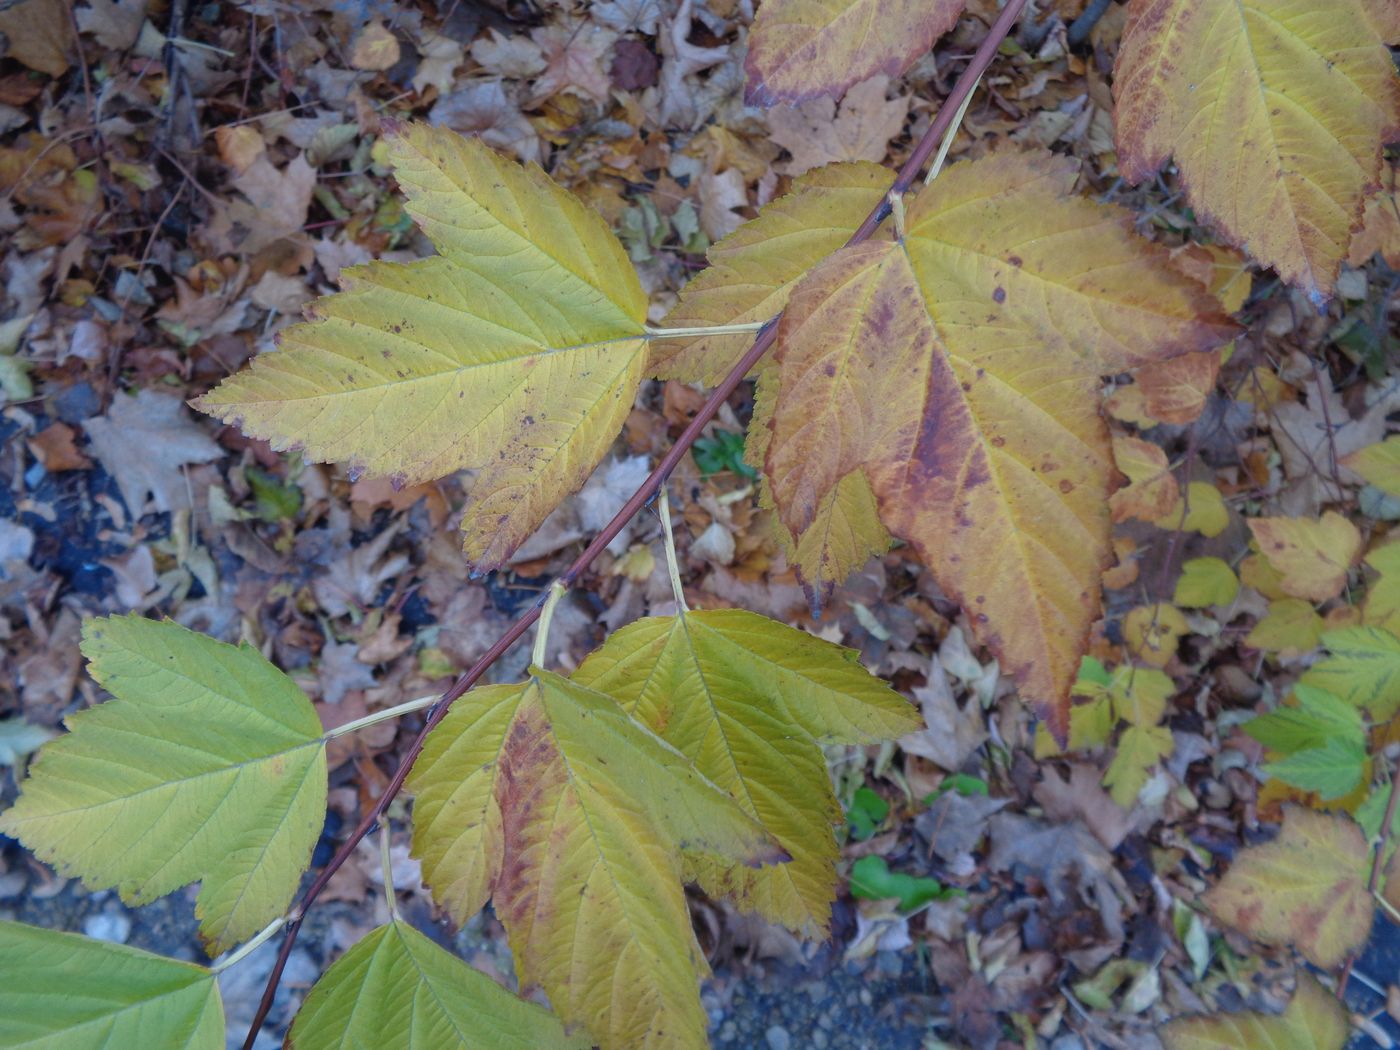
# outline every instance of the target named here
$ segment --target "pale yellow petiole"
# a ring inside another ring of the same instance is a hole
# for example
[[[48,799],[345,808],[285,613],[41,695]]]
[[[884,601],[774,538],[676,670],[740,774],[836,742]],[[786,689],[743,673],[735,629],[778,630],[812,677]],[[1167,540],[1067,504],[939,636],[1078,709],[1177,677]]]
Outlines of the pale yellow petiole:
[[[681,582],[672,526],[667,486],[663,484],[659,489],[658,509],[663,531],[666,561],[675,599],[681,612],[688,611]]]
[[[657,328],[645,325],[646,339],[693,337],[732,334],[755,333],[764,327],[769,321],[724,325],[668,328]]]
[[[387,709],[372,713],[328,730],[323,735],[322,739],[327,741],[387,720],[399,717],[409,713],[429,707],[438,700],[439,696],[435,694],[414,699]]]
[[[962,102],[949,129],[942,140],[938,151],[924,180],[926,185],[932,182],[939,174],[955,137],[960,127],[966,112],[981,80],[980,76]]]
[[[390,834],[390,824],[387,814],[380,819],[380,853],[385,895],[389,913],[391,920],[397,921],[402,918],[399,912],[393,879]]]
[[[210,966],[210,972],[217,975],[245,958],[281,930],[288,920],[286,916],[279,916],[252,938],[220,960]]]
[[[561,581],[556,580],[552,583],[538,622],[532,653],[531,662],[535,667],[544,668],[546,647],[550,626],[556,605],[567,589]]]

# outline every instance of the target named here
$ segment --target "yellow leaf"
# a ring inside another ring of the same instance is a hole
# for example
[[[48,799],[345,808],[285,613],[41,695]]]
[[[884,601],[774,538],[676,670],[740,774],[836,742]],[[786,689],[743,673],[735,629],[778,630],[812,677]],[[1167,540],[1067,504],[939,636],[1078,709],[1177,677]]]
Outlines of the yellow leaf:
[[[1264,1046],[1281,1050],[1342,1050],[1351,1034],[1346,1006],[1305,970],[1299,970],[1296,991],[1282,1015],[1245,1011],[1179,1018],[1161,1028],[1161,1037],[1166,1050],[1255,1050]]]
[[[409,779],[409,788],[429,805],[415,811],[414,843],[429,883],[449,890],[441,899],[457,922],[464,921],[488,891],[508,934],[522,985],[543,986],[556,1012],[568,1023],[581,1025],[606,1050],[636,1047],[705,1047],[706,1021],[695,982],[707,969],[692,931],[681,879],[680,847],[754,863],[776,862],[784,855],[761,828],[675,749],[629,718],[611,698],[534,668],[529,682],[469,693],[431,733]]]
[[[1365,558],[1366,564],[1378,572],[1379,576],[1367,590],[1363,612],[1363,621],[1368,625],[1384,628],[1394,634],[1400,634],[1400,542],[1393,542],[1372,550]]]
[[[1347,573],[1360,554],[1361,536],[1355,525],[1335,511],[1328,511],[1320,519],[1290,518],[1257,518],[1249,520],[1248,525],[1264,556],[1274,569],[1282,574],[1282,589],[1291,596],[1321,602],[1339,596],[1346,582]]]
[[[893,178],[887,169],[873,163],[845,163],[823,167],[797,178],[790,193],[764,206],[759,215],[713,245],[707,253],[710,266],[685,285],[665,324],[672,328],[762,322],[780,313],[794,284],[814,265],[844,244],[889,188]],[[751,334],[656,339],[651,345],[648,371],[661,379],[717,385],[753,342]]]
[[[1106,694],[1095,697],[1086,703],[1073,703],[1070,708],[1070,726],[1067,745],[1062,749],[1043,722],[1036,726],[1034,742],[1035,757],[1039,760],[1072,751],[1094,750],[1106,745],[1116,723],[1110,698]]]
[[[1390,495],[1400,496],[1400,436],[1392,436],[1382,442],[1365,447],[1342,458],[1341,464],[1362,476],[1366,481]]]
[[[297,444],[311,459],[349,461],[355,470],[413,485],[468,467],[479,471],[462,524],[466,554],[482,570],[498,567],[564,497],[579,488],[613,440],[630,410],[645,365],[645,295],[620,243],[599,217],[533,167],[526,169],[498,156],[478,140],[419,125],[408,125],[391,140],[391,158],[413,217],[438,248],[439,256],[406,265],[374,263],[341,271],[345,291],[315,303],[311,322],[283,331],[278,352],[267,353],[196,402],[199,408],[283,449]]]
[[[935,40],[952,28],[963,8],[965,0],[765,0],[751,26],[745,69],[749,75],[744,100],[750,105],[767,107],[779,102],[798,102],[824,95],[840,96],[852,85],[878,74],[896,78],[931,48]]]
[[[1325,623],[1310,603],[1299,599],[1285,598],[1270,602],[1266,616],[1258,622],[1245,638],[1246,645],[1286,657],[1295,657],[1315,648],[1319,643]]]
[[[1138,727],[1150,727],[1160,723],[1165,714],[1167,702],[1176,690],[1171,678],[1160,670],[1123,665],[1115,669],[1107,691],[1116,718]]]
[[[1376,191],[1367,198],[1363,211],[1362,226],[1352,240],[1348,257],[1349,264],[1358,268],[1366,264],[1377,253],[1393,268],[1400,268],[1400,198],[1393,188],[1394,173],[1392,167],[1389,178],[1392,188]]]
[[[1163,668],[1175,654],[1180,637],[1191,632],[1183,613],[1165,602],[1133,608],[1124,618],[1123,627],[1124,640],[1133,656],[1154,667]]]
[[[696,767],[770,831],[792,858],[789,863],[757,869],[704,857],[687,856],[687,873],[713,896],[728,896],[742,907],[803,934],[827,937],[836,884],[837,845],[832,830],[843,815],[831,790],[820,743],[869,743],[899,736],[919,728],[919,718],[910,703],[863,669],[854,653],[777,622],[740,610],[716,610],[642,619],[615,633],[573,675],[576,682],[615,698],[636,717],[696,763]]]
[[[1114,460],[1119,470],[1128,477],[1130,485],[1112,494],[1109,504],[1113,520],[1117,522],[1133,519],[1151,521],[1162,516],[1174,505],[1179,495],[1176,479],[1172,474],[1165,452],[1158,446],[1142,439],[1116,435],[1113,439]]]
[[[91,890],[115,887],[124,901],[141,905],[193,882],[202,882],[194,909],[214,954],[246,939],[287,908],[324,824],[327,777],[323,729],[309,700],[294,683],[248,646],[234,647],[171,623],[130,616],[88,620],[82,645],[92,676],[116,698],[69,717],[70,733],[44,746],[16,804],[0,816],[0,827],[69,877],[81,877]]]
[[[1222,351],[1213,350],[1198,353],[1186,354],[1174,359],[1145,366],[1137,373],[1136,381],[1141,390],[1144,410],[1154,421],[1183,425],[1198,419],[1214,387],[1220,370]]]
[[[1241,851],[1223,880],[1205,894],[1204,904],[1217,918],[1263,944],[1295,946],[1309,961],[1326,970],[1336,966],[1367,941],[1374,908],[1367,886],[1371,856],[1363,832],[1350,818],[1287,806],[1277,840]]]
[[[1187,560],[1182,567],[1182,575],[1177,581],[1173,600],[1176,605],[1188,608],[1204,608],[1217,605],[1228,605],[1235,600],[1239,589],[1239,581],[1227,562],[1212,556]]]
[[[946,592],[965,607],[978,632],[1061,739],[1068,729],[1067,693],[1100,603],[1099,580],[1111,557],[1107,501],[1112,469],[1108,438],[1097,408],[1098,375],[1183,351],[1216,345],[1234,331],[1209,294],[1167,265],[1165,252],[1132,238],[1123,213],[1067,195],[1075,178],[1074,165],[1050,155],[1005,151],[947,169],[908,209],[907,243],[875,242],[844,248],[812,270],[793,292],[781,324],[775,366],[778,370],[764,470],[780,522],[796,541],[831,528],[823,506],[851,475],[864,476],[889,532],[912,543]],[[805,577],[820,592],[840,580]]]
[[[1337,0],[1324,11],[1305,0],[1244,0],[1229,5],[1195,0],[1132,0],[1115,66],[1116,129],[1120,170],[1129,183],[1142,182],[1174,155],[1194,212],[1318,301],[1330,294],[1362,208],[1364,191],[1379,178],[1382,144],[1400,135],[1400,83],[1382,34],[1381,14],[1392,0]]]
[[[1188,484],[1184,500],[1180,496],[1168,512],[1154,522],[1158,527],[1172,531],[1195,531],[1211,539],[1219,535],[1229,525],[1229,513],[1220,492],[1213,484],[1193,481]]]
[[[395,35],[379,21],[375,19],[363,28],[356,37],[350,56],[350,63],[354,69],[369,71],[384,71],[390,69],[400,60],[400,45]]]
[[[1145,726],[1133,725],[1125,729],[1118,742],[1113,759],[1104,776],[1104,785],[1110,789],[1110,794],[1116,804],[1125,809],[1131,809],[1151,772],[1173,750],[1173,739],[1169,729],[1162,726]]]
[[[1240,567],[1240,579],[1242,584],[1255,590],[1271,601],[1281,600],[1288,597],[1282,586],[1283,577],[1260,553],[1251,553],[1242,560]],[[1257,551],[1257,544],[1251,543],[1252,548]]]

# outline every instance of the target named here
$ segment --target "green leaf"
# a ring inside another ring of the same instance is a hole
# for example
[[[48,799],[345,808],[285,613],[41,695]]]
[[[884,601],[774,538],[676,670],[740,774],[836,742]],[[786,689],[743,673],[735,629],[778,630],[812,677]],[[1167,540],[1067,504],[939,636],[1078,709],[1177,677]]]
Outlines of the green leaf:
[[[1298,683],[1292,693],[1297,706],[1282,706],[1243,724],[1244,731],[1269,749],[1286,754],[1321,747],[1334,738],[1364,749],[1365,729],[1358,710],[1325,690]]]
[[[693,457],[704,478],[726,471],[752,479],[757,477],[757,471],[744,460],[745,439],[743,434],[732,431],[720,431],[715,436],[698,439],[693,446]]]
[[[584,1050],[592,1044],[585,1036],[567,1036],[560,1021],[542,1007],[520,999],[407,924],[396,920],[369,933],[340,958],[313,986],[293,1024],[286,1044],[295,1050],[341,1050],[351,1046],[379,1050],[535,1050],[541,1048]]]
[[[847,811],[847,820],[852,830],[852,837],[859,841],[870,838],[888,815],[890,808],[889,803],[869,787],[861,787],[855,793],[852,804]]]
[[[201,409],[283,449],[296,445],[316,461],[349,461],[355,469],[407,483],[426,482],[465,468],[479,471],[462,522],[466,555],[482,571],[498,567],[567,495],[578,490],[609,447],[631,409],[647,358],[644,325],[648,300],[624,249],[599,215],[534,167],[523,168],[480,143],[444,129],[408,124],[388,138],[396,179],[408,198],[408,209],[439,254],[408,264],[371,263],[342,271],[343,292],[315,302],[309,323],[283,330],[277,352],[264,354],[196,402]]]
[[[0,920],[0,1046],[28,1050],[122,1050],[127,1047],[166,1050],[222,1050],[225,1042],[224,1016],[216,982],[208,969],[125,946]]]
[[[987,783],[984,779],[964,773],[956,773],[948,776],[940,783],[936,791],[927,795],[924,799],[925,804],[930,804],[938,798],[949,791],[953,791],[964,797],[989,795],[989,788]]]
[[[952,893],[934,878],[913,876],[902,872],[891,872],[885,859],[877,854],[856,859],[850,874],[850,885],[853,896],[871,900],[897,899],[901,910],[911,910],[931,901],[945,898]]]
[[[1377,787],[1371,791],[1367,798],[1355,811],[1354,818],[1362,828],[1369,842],[1378,838],[1393,785],[1386,784]],[[1393,814],[1390,835],[1392,849],[1400,839],[1400,808]]]
[[[825,934],[837,885],[835,827],[842,819],[819,744],[872,742],[904,735],[920,725],[914,706],[862,667],[856,653],[753,613],[729,608],[642,619],[615,633],[576,670],[574,680],[611,695],[696,763],[698,770],[730,794],[773,835],[793,859],[779,866],[755,869],[688,855],[687,872],[706,890],[798,932]]]
[[[1360,783],[1365,769],[1367,756],[1363,744],[1330,736],[1322,746],[1295,752],[1278,761],[1264,764],[1262,768],[1267,774],[1302,790],[1316,792],[1325,802],[1348,795]]]
[[[1400,711],[1400,639],[1387,631],[1373,627],[1351,627],[1324,633],[1321,640],[1331,654],[1309,669],[1302,679],[1303,683],[1326,690],[1355,705],[1366,708],[1374,721],[1384,721]]]
[[[0,817],[0,831],[17,838],[68,877],[81,877],[91,890],[115,886],[127,903],[144,904],[193,881],[203,882],[195,904],[203,935],[216,953],[252,935],[288,906],[324,823],[327,776],[323,730],[310,702],[294,683],[249,646],[230,646],[172,623],[132,616],[88,620],[82,644],[92,676],[116,698],[68,718],[70,733],[43,747],[15,805]]]
[[[1102,662],[1091,656],[1082,656],[1074,692],[1079,695],[1081,686],[1088,685],[1096,685],[1106,688],[1112,681],[1111,675]]]
[[[303,503],[303,494],[300,488],[256,467],[247,467],[245,474],[253,494],[257,515],[262,521],[270,523],[293,519],[300,510]]]

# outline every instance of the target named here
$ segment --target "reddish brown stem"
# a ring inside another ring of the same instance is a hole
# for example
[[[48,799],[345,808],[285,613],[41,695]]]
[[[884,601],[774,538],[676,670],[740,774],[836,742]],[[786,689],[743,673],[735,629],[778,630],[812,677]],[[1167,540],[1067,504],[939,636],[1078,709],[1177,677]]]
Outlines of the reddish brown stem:
[[[430,708],[423,725],[400,761],[385,790],[307,890],[291,919],[243,1047],[250,1050],[268,1013],[305,912],[360,842],[375,826],[404,783],[430,732],[444,719],[451,704],[470,690],[492,664],[514,645],[539,618],[544,598],[515,622],[468,671],[458,678],[438,702]],[[716,388],[674,444],[633,495],[559,579],[569,587],[653,496],[737,387],[775,342],[780,314],[767,323],[748,350]],[[898,173],[890,191],[901,193],[908,190],[952,123],[962,103],[991,62],[1027,0],[1009,0],[916,147]],[[891,211],[887,195],[859,226],[847,244],[857,244],[869,238]]]

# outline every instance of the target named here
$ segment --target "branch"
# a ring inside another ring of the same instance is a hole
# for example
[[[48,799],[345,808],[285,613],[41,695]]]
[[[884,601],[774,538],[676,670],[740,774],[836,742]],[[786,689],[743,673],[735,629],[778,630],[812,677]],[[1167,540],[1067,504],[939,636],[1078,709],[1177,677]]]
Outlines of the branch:
[[[366,814],[311,885],[291,915],[283,941],[242,1050],[252,1050],[255,1037],[266,1018],[305,913],[358,844],[375,825],[403,785],[430,732],[444,719],[452,703],[469,691],[497,659],[507,652],[539,618],[545,597],[520,617],[467,672],[460,676],[432,708],[375,805]],[[729,397],[775,342],[781,313],[764,324],[751,347],[723,379],[668,452],[631,497],[557,581],[570,588],[637,512],[647,505]],[[906,193],[955,121],[960,107],[990,64],[1027,0],[1009,0],[910,156],[899,170],[890,194]],[[888,193],[850,237],[847,247],[868,240],[891,211]]]

